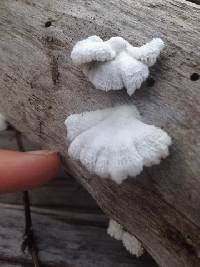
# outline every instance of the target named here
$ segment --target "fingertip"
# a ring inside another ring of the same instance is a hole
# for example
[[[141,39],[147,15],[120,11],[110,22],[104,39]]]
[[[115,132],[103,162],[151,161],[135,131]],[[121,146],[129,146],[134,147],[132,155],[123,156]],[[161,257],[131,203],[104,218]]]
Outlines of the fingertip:
[[[44,150],[46,151],[23,152],[11,151],[6,151],[0,150],[0,192],[9,192],[28,189],[36,187],[41,185],[45,183],[54,177],[55,177],[59,170],[61,165],[61,162],[58,153],[50,151]]]

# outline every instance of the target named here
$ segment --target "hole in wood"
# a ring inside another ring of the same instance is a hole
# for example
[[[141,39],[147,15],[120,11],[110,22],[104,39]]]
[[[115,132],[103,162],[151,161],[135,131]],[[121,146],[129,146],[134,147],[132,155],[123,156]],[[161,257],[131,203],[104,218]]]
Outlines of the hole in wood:
[[[198,73],[193,73],[192,75],[191,73],[190,79],[191,81],[195,81],[199,80],[200,76]]]
[[[151,87],[155,84],[155,82],[154,78],[150,77],[147,79],[147,84],[150,88]]]
[[[52,23],[51,21],[47,21],[45,24],[45,27],[49,27],[53,24]]]

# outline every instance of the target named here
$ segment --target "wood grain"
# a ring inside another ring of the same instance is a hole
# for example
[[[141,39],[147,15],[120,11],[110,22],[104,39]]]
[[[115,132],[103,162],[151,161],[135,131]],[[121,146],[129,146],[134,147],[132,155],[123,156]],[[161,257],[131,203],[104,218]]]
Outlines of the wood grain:
[[[62,218],[55,217],[53,212],[49,208],[48,212],[33,208],[32,210],[35,233],[38,242],[39,254],[43,267],[49,267],[115,267],[154,267],[156,266],[154,262],[146,256],[139,260],[129,255],[122,246],[121,242],[115,241],[106,235],[105,228],[77,224],[77,225],[68,223]],[[0,264],[2,260],[6,264],[1,267],[6,267],[13,264],[17,266],[32,266],[30,257],[26,254],[23,254],[20,249],[24,226],[23,207],[3,204],[0,204],[0,209],[1,213],[0,220],[0,238],[1,242],[0,247]]]
[[[61,231],[65,229],[65,224],[70,225],[76,229],[86,227],[93,227],[98,234],[101,235],[104,229],[104,236],[106,233],[106,228],[108,224],[108,218],[105,217],[95,202],[83,187],[70,177],[64,174],[62,170],[61,170],[57,178],[45,185],[37,189],[31,190],[29,194],[31,202],[31,210],[34,215],[34,220],[33,227],[37,235],[37,240],[43,240],[46,247],[49,247],[49,239],[45,240],[47,235],[44,231],[37,232],[37,224],[35,225],[42,215],[43,217],[43,225],[49,225],[49,220],[60,221],[64,224]],[[0,267],[19,267],[31,267],[32,265],[31,260],[21,253],[20,252],[18,257],[9,253],[10,243],[14,244],[15,250],[19,251],[19,247],[22,241],[22,236],[24,224],[23,206],[15,204],[22,204],[22,192],[17,193],[3,194],[0,195],[0,212],[3,220],[8,222],[9,231],[5,230],[3,225],[0,219],[0,232],[4,233],[2,238],[0,238],[0,262]],[[9,131],[0,132],[0,148],[9,149],[17,149],[16,142],[16,136],[14,131],[8,130]],[[131,266],[150,266],[155,267],[157,266],[148,255],[137,260],[134,257],[130,262]],[[113,251],[112,258],[106,254],[102,255],[107,259],[102,262],[102,260],[96,262],[95,266],[99,267],[108,262],[110,266],[116,265],[116,257],[120,250],[120,248],[115,252],[117,253],[114,257],[115,251]],[[15,227],[18,229],[16,222],[22,224],[21,238],[16,240],[13,232],[13,239],[11,233]],[[29,142],[24,138],[22,138],[23,144],[26,151],[30,149],[39,149],[38,147]],[[127,262],[126,256],[130,259],[129,253],[124,253],[125,249],[121,246],[124,256],[120,252],[120,267],[123,262]],[[13,216],[15,216],[16,212],[21,214],[20,223],[15,217],[16,221],[15,224],[10,227],[10,220],[13,221]],[[65,254],[66,259],[63,259],[67,265],[68,261],[68,255],[64,253],[66,250],[64,246],[59,252],[59,255]],[[60,259],[56,258],[53,258],[53,267],[60,267]],[[58,249],[52,238],[52,245],[51,250],[53,251],[52,255],[57,252]],[[109,239],[110,247],[115,248],[117,242],[113,239]],[[95,252],[88,247],[88,257],[95,257]],[[88,259],[81,259],[81,266],[88,266]],[[42,259],[42,267],[49,266],[46,259]],[[70,240],[66,240],[68,247],[74,246],[74,243]],[[69,266],[76,266],[76,259]],[[9,211],[9,217],[4,213],[5,209]],[[76,236],[77,232],[73,230],[71,234]],[[63,232],[64,239],[65,241],[65,232]],[[55,230],[50,228],[49,231],[53,231]],[[88,235],[90,235],[90,231],[88,231]]]
[[[0,262],[0,266],[3,267],[22,267],[22,265],[20,264],[14,264],[16,263],[12,264],[9,264],[5,262],[1,261]],[[27,265],[25,266],[24,264],[23,267],[29,267],[30,265],[29,266]]]
[[[103,1],[97,0],[86,1],[80,0],[71,1],[63,0],[48,1],[24,0],[15,1],[9,0],[1,0],[0,5],[0,71],[1,75],[0,108],[7,116],[10,122],[30,138],[47,147],[59,150],[62,155],[66,169],[72,173],[92,195],[107,214],[115,219],[141,240],[145,247],[161,266],[180,267],[200,266],[200,192],[200,173],[199,169],[200,161],[200,113],[199,80],[195,81],[190,80],[191,73],[200,73],[200,6],[184,0],[167,1],[155,0],[143,0],[135,2],[128,0]],[[137,179],[133,179],[126,182],[120,187],[109,181],[103,181],[97,177],[93,177],[76,162],[72,162],[67,156],[66,131],[62,122],[70,114],[105,107],[127,102],[136,104],[144,117],[145,121],[159,126],[165,129],[173,138],[173,144],[170,157],[158,166],[146,169]],[[148,87],[147,83],[131,98],[126,95],[125,91],[105,93],[94,89],[90,83],[86,80],[80,70],[72,65],[70,58],[70,52],[76,41],[95,33],[103,38],[108,38],[114,35],[122,36],[134,45],[140,45],[154,37],[161,37],[167,45],[157,65],[150,70],[155,82],[154,87]],[[45,27],[46,21],[51,21],[53,26]]]
[[[97,211],[101,212],[98,206],[89,194],[83,189],[81,185],[76,182],[72,177],[66,177],[62,176],[64,177],[57,178],[45,185],[40,188],[30,191],[31,203],[36,206],[41,207],[62,208],[81,209],[84,211]],[[22,204],[22,197],[20,191],[19,193],[7,194],[0,195],[0,203]]]

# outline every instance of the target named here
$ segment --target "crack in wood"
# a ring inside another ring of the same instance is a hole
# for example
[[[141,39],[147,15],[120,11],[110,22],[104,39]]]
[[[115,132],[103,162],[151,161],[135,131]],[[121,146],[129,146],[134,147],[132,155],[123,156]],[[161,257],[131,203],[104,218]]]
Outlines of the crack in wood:
[[[186,238],[183,236],[181,232],[176,229],[171,227],[172,228],[167,228],[165,233],[168,239],[174,242],[176,245],[179,244],[181,248],[184,248],[190,256],[198,257],[198,254],[195,249],[193,245],[192,246],[192,241],[189,237],[189,236]]]
[[[58,83],[59,79],[59,75],[60,75],[58,67],[58,55],[57,57],[53,55],[51,58],[51,73],[53,84],[56,85]]]

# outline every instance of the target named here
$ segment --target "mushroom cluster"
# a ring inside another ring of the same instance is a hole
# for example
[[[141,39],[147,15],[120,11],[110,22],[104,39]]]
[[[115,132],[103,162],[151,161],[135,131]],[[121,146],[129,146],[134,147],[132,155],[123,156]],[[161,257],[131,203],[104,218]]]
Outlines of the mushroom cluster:
[[[129,177],[135,177],[141,173],[144,166],[148,167],[160,163],[160,160],[167,157],[169,153],[169,147],[172,142],[170,136],[163,130],[155,126],[144,123],[137,109],[134,105],[123,105],[115,107],[69,115],[65,122],[69,144],[68,152],[70,157],[81,162],[84,167],[92,174],[94,174],[104,179],[109,178],[119,184]],[[74,47],[72,51],[71,56],[73,63],[80,67],[83,72],[96,89],[107,91],[125,89],[130,97],[136,90],[140,88],[149,75],[149,67],[155,63],[161,51],[164,47],[164,43],[159,37],[140,47],[134,47],[121,37],[113,37],[106,41],[97,36],[91,36],[84,40],[78,42]],[[121,240],[123,244],[130,253],[138,257],[142,255],[144,250],[141,243],[137,238],[130,234],[119,224],[111,218],[107,233],[116,239]]]
[[[67,135],[70,143],[68,151],[70,157],[81,162],[86,169],[91,173],[103,178],[110,178],[119,184],[128,177],[134,177],[140,174],[144,166],[148,167],[155,164],[159,164],[161,159],[167,157],[169,153],[168,148],[171,143],[171,139],[167,133],[158,127],[144,123],[136,107],[132,105],[123,105],[105,109],[86,112],[79,114],[73,114],[68,117],[65,122],[67,129]],[[76,43],[72,51],[71,56],[73,63],[79,66],[96,88],[104,91],[126,89],[128,94],[132,95],[136,89],[140,88],[142,83],[149,75],[149,67],[155,63],[161,51],[164,47],[164,43],[160,38],[156,38],[140,47],[134,47],[121,37],[113,37],[106,41],[97,36],[91,36]]]

